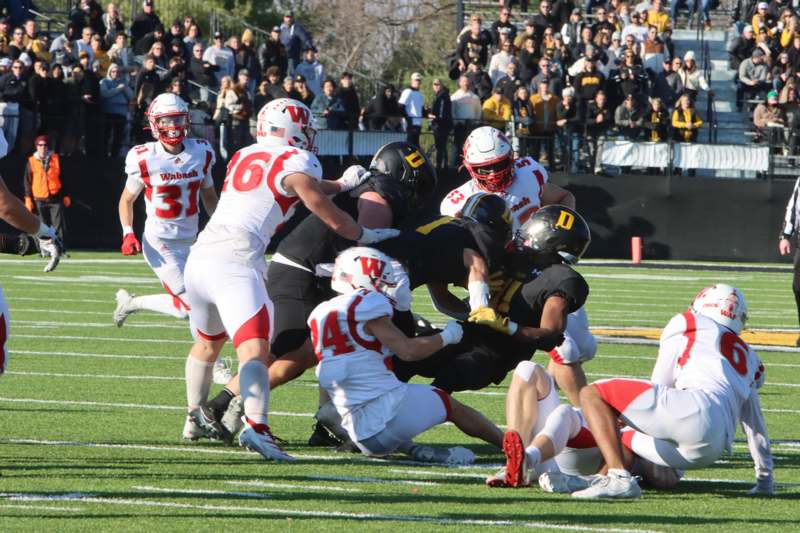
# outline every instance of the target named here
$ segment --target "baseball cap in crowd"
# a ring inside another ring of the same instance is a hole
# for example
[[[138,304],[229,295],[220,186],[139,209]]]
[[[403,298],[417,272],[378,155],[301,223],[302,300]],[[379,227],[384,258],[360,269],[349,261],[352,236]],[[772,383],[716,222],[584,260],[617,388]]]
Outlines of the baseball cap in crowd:
[[[284,13],[283,17],[286,18],[294,18],[294,12],[290,10],[285,12]]]
[[[589,44],[590,45],[586,45],[584,55],[588,55],[595,52],[595,48],[593,45]]]
[[[301,74],[297,74],[294,78],[294,81],[300,83],[304,83],[306,82],[306,78],[302,75]]]
[[[580,8],[577,8],[577,7],[572,10],[572,14],[576,14],[580,15],[581,13],[581,12]]]
[[[757,6],[757,9],[768,9],[769,6],[767,2],[759,2]]]
[[[285,76],[283,80],[284,83],[288,82],[292,82],[293,81],[293,77],[291,76]]]
[[[272,30],[270,31],[275,32],[280,32],[280,27],[278,26],[273,26]]]
[[[753,32],[753,26],[748,24],[749,25],[745,25],[743,29],[743,33],[746,32]]]
[[[495,86],[493,89],[493,94],[503,94],[503,88],[499,86]]]
[[[533,19],[531,18],[526,21],[525,26],[530,27],[534,27],[535,25],[535,23]]]
[[[778,93],[774,90],[770,91],[769,91],[767,95],[767,100],[770,101],[774,100],[777,101],[778,99]]]
[[[756,48],[752,53],[752,57],[763,57],[765,54],[763,50],[759,48]]]
[[[35,138],[35,145],[38,145],[42,143],[46,145],[47,143],[48,145],[48,139],[47,135],[40,135]]]
[[[562,35],[560,33],[556,33],[553,35],[553,39],[556,40],[562,40]]]
[[[422,77],[420,73],[416,72],[415,72],[411,74],[411,80],[414,81],[422,81]]]
[[[311,51],[315,52],[318,50],[312,45],[308,44],[303,47],[303,52]]]
[[[612,35],[612,41],[615,40],[621,40],[621,34],[619,31],[615,31]]]
[[[153,7],[154,3],[153,0],[144,0],[143,2],[143,6],[149,7]]]
[[[684,61],[692,60],[693,62],[695,59],[695,53],[691,50],[686,52],[683,59],[684,59]]]
[[[249,77],[250,75],[249,71],[247,69],[243,68],[244,69],[239,70],[238,75],[240,76],[244,75]]]
[[[574,89],[572,87],[568,87],[563,89],[562,94],[563,97],[574,97],[575,93]]]
[[[214,38],[217,39],[217,38],[221,39],[222,37],[222,33],[218,31],[217,30],[214,34]]]

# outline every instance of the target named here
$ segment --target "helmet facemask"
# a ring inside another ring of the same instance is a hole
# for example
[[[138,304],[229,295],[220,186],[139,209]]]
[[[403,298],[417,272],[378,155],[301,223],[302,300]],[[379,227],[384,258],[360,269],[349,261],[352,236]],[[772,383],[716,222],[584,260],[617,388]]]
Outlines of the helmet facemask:
[[[504,191],[510,184],[512,180],[513,161],[510,154],[500,159],[479,165],[470,164],[465,161],[464,165],[467,169],[470,175],[477,183],[480,188],[488,192],[496,193]]]
[[[177,114],[161,115],[151,119],[151,127],[155,125],[154,137],[166,144],[175,146],[179,144],[187,137],[189,124],[188,117],[185,113],[175,113]]]

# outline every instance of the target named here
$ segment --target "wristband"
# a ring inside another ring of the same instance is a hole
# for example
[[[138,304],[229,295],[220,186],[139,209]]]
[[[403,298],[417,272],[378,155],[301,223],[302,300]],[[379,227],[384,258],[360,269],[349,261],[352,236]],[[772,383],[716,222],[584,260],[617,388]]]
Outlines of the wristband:
[[[516,322],[509,320],[507,324],[508,334],[509,336],[513,336],[519,330],[518,325]]]
[[[129,226],[123,225],[122,228],[123,236],[124,236],[130,233],[133,233],[134,231],[132,227],[133,226]]]
[[[469,299],[469,305],[471,310],[475,310],[481,307],[489,307],[489,302],[490,290],[488,284],[482,281],[472,281],[468,283]]]

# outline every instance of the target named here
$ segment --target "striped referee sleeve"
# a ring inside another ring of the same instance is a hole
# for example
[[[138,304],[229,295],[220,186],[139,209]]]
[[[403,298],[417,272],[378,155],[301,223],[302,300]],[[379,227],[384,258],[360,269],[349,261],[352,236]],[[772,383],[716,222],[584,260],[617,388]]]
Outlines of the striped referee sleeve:
[[[798,178],[795,183],[794,189],[786,208],[782,232],[783,236],[788,239],[796,232],[798,221],[800,214],[797,210],[800,210],[800,205],[798,202],[798,196],[800,193],[800,178]]]

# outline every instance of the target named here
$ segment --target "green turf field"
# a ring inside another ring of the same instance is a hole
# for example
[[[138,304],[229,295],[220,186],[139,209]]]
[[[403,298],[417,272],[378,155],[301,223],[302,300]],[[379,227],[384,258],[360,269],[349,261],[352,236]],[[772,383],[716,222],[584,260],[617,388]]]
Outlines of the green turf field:
[[[477,467],[447,468],[407,462],[401,457],[380,461],[306,447],[317,396],[312,372],[271,394],[271,426],[298,461],[293,464],[266,463],[255,454],[214,443],[184,445],[179,438],[184,418],[183,367],[190,340],[185,322],[150,314],[133,315],[121,330],[111,323],[115,292],[120,286],[140,294],[160,291],[160,286],[142,259],[122,259],[120,255],[76,253],[49,276],[41,273],[41,260],[0,260],[0,281],[12,311],[9,370],[0,382],[0,531],[274,531],[278,530],[363,531],[516,529],[602,531],[673,531],[701,527],[706,531],[800,530],[800,351],[759,349],[767,369],[767,383],[760,394],[773,444],[778,494],[770,499],[753,500],[743,495],[753,482],[752,465],[743,440],[738,439],[732,453],[707,470],[691,472],[674,492],[646,492],[641,500],[630,502],[583,502],[533,489],[488,489],[482,479],[502,464],[502,453],[470,440],[448,424],[420,436],[419,442],[469,445],[478,455]],[[750,328],[797,330],[790,272],[737,272],[585,266],[580,269],[592,286],[587,308],[592,326],[662,327],[672,315],[683,310],[699,289],[715,281],[726,281],[742,288],[750,304]],[[657,350],[653,343],[617,344],[602,342],[596,359],[585,366],[590,379],[608,376],[648,376]],[[456,396],[503,424],[504,385]],[[415,310],[438,322],[425,293],[418,293]]]

